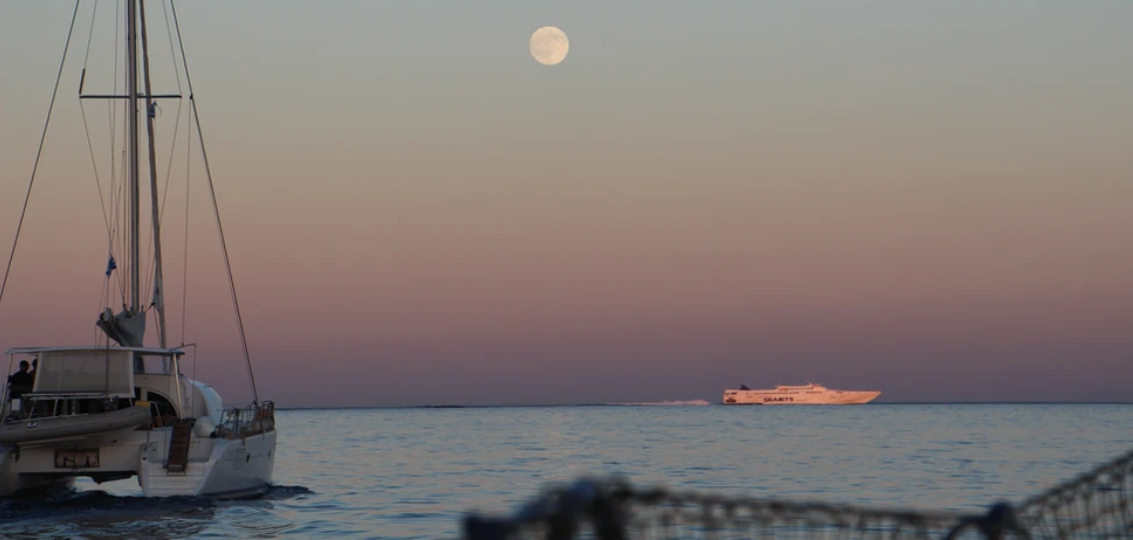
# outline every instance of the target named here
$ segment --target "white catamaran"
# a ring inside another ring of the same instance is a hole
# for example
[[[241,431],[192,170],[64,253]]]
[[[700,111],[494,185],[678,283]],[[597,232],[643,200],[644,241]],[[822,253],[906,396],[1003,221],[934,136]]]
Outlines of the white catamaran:
[[[725,405],[843,405],[868,403],[880,395],[881,391],[851,391],[830,389],[820,384],[811,383],[808,381],[806,385],[780,385],[773,389],[759,390],[752,390],[743,385],[738,389],[726,389],[722,400]]]
[[[154,134],[158,99],[180,100],[182,95],[152,92],[144,0],[125,0],[124,20],[117,17],[125,40],[125,89],[102,95],[84,94],[85,65],[79,83],[80,100],[109,100],[124,118],[126,137],[118,151],[126,155],[124,180],[120,186],[122,212],[107,220],[111,250],[107,272],[107,291],[121,292],[122,308],[116,315],[109,307],[114,294],[104,293],[105,308],[94,323],[106,334],[88,346],[17,347],[7,351],[10,366],[28,364],[4,385],[0,421],[0,497],[35,488],[70,485],[77,477],[87,477],[99,482],[136,477],[146,497],[189,495],[244,497],[260,495],[270,487],[276,446],[274,406],[257,395],[210,172],[182,43],[180,50],[182,72],[188,89],[189,125],[207,176],[231,294],[252,390],[252,404],[242,408],[227,408],[210,385],[184,377],[181,371],[183,357],[192,344],[169,346],[164,309],[159,195]],[[151,214],[152,260],[141,260],[141,221],[139,112],[145,110]],[[175,8],[170,0],[175,35],[165,14],[175,71],[178,57],[172,43],[182,41]],[[152,303],[143,299],[141,269],[152,263]],[[156,347],[143,344],[148,314],[157,317]],[[111,274],[117,267],[116,254],[129,278]],[[79,9],[77,2],[70,29],[73,34]],[[0,288],[0,301],[8,278],[7,272]],[[111,225],[120,218],[121,232]]]

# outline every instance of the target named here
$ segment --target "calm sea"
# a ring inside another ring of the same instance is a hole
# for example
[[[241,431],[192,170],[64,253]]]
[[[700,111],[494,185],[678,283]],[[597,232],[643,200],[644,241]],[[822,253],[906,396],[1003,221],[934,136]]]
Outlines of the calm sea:
[[[872,405],[847,407],[616,406],[521,408],[310,410],[278,412],[280,435],[275,477],[278,487],[262,500],[218,503],[207,499],[141,500],[135,480],[106,484],[78,483],[82,491],[50,502],[0,501],[0,536],[16,538],[457,538],[459,518],[469,509],[508,511],[550,481],[566,481],[583,474],[620,473],[634,482],[745,495],[787,497],[890,506],[976,511],[999,499],[1018,500],[1133,448],[1133,405]]]

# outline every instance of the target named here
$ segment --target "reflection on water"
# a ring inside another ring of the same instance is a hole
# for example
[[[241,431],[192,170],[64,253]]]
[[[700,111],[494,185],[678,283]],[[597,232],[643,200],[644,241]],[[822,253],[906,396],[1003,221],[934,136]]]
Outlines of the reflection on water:
[[[468,510],[508,511],[550,481],[568,480],[584,474],[621,473],[637,484],[656,484],[741,495],[770,496],[971,512],[999,499],[1018,500],[1133,448],[1133,405],[895,405],[873,404],[859,407],[788,407],[654,406],[278,411],[280,434],[274,479],[282,486],[252,501],[216,501],[198,498],[143,500],[135,480],[96,485],[86,481],[76,484],[87,491],[48,501],[0,500],[0,538],[270,538],[456,538],[461,516]]]

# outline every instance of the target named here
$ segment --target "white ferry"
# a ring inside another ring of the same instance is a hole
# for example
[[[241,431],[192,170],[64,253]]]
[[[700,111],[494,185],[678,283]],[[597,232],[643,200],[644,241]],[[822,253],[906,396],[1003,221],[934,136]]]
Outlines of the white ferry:
[[[808,381],[806,385],[793,386],[787,385],[780,385],[768,390],[752,390],[742,384],[739,389],[726,389],[722,400],[725,405],[835,405],[866,404],[881,395],[881,391],[849,391],[832,389]]]

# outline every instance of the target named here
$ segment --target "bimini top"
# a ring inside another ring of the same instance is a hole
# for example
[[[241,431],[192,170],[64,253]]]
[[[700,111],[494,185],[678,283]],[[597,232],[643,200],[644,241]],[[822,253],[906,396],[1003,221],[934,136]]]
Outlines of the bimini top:
[[[35,355],[38,361],[32,394],[79,394],[96,393],[115,398],[132,397],[135,391],[134,375],[145,373],[144,366],[137,365],[142,356],[157,356],[175,363],[183,353],[180,349],[148,348],[142,347],[73,346],[61,347],[14,348],[7,351],[9,355],[22,354]]]
[[[177,356],[185,354],[182,348],[177,348],[167,349],[151,347],[122,347],[116,346],[112,347],[102,346],[58,346],[54,347],[21,347],[11,348],[4,353],[8,355],[23,354],[32,354],[62,352],[104,352],[125,351],[134,352],[146,355]]]

